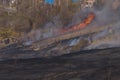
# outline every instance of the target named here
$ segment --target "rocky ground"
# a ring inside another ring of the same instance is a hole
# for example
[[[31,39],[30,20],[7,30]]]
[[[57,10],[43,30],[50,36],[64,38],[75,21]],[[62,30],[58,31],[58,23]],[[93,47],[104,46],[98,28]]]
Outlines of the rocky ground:
[[[25,59],[18,59],[2,61],[0,63],[0,80],[120,80],[120,53],[120,48],[112,48],[110,49],[94,50],[75,52],[77,53],[72,53],[68,55],[64,55],[57,57],[47,58],[43,58]],[[26,54],[32,53],[31,52],[31,51],[29,52],[23,52]],[[17,53],[19,54],[23,53],[21,51],[21,53]],[[18,50],[17,52],[19,52]]]

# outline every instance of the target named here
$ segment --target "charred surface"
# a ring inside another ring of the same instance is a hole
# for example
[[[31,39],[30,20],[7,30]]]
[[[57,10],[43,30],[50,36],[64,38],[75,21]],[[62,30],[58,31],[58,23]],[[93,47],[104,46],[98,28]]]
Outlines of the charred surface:
[[[94,50],[84,51],[73,53],[68,55],[64,55],[59,57],[47,58],[27,59],[19,59],[3,61],[0,62],[0,79],[3,80],[120,80],[120,53],[120,48],[110,48],[112,49]]]

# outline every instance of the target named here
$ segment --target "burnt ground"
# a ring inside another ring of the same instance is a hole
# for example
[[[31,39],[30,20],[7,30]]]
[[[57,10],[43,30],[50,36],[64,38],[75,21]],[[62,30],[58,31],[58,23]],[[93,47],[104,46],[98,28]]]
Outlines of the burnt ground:
[[[120,80],[120,48],[109,48],[111,49],[94,50],[82,51],[65,55],[59,56],[60,57],[44,58],[24,59],[17,59],[5,60],[0,62],[0,80]]]

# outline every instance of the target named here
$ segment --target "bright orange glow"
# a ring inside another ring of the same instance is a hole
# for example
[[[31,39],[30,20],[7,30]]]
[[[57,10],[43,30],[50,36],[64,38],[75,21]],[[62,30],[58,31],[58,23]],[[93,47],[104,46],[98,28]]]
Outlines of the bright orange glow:
[[[69,31],[73,31],[85,28],[86,27],[92,22],[95,17],[95,14],[94,13],[90,13],[86,19],[84,21],[77,25],[73,26],[72,27],[68,29],[64,29],[60,30],[60,33],[69,32]]]

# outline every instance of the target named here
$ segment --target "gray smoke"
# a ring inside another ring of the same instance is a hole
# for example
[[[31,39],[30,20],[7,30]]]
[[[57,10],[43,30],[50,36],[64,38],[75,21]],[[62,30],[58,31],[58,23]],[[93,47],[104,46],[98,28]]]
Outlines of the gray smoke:
[[[92,8],[85,8],[80,11],[76,12],[73,18],[71,23],[70,24],[70,25],[74,25],[80,23],[90,12],[94,12],[96,17],[95,18],[95,19],[92,24],[87,27],[96,26],[95,28],[110,24],[113,24],[114,22],[113,28],[109,29],[105,29],[104,31],[99,32],[91,38],[93,38],[93,43],[89,46],[86,48],[91,49],[97,47],[101,47],[101,45],[103,46],[107,45],[107,47],[110,46],[118,46],[118,44],[117,44],[120,40],[120,38],[115,36],[119,36],[120,32],[119,29],[120,31],[119,27],[120,29],[119,24],[120,26],[119,21],[120,21],[119,18],[120,18],[119,16],[120,12],[118,10],[119,8],[114,9],[113,6],[113,5],[115,2],[115,0],[106,0],[105,3],[104,7],[102,9],[98,10],[96,10],[98,9],[94,7]],[[30,40],[26,39],[26,44],[31,44],[36,41],[48,38],[55,36],[59,34],[58,31],[58,30],[62,28],[63,26],[59,18],[59,16],[55,16],[57,17],[54,17],[52,21],[47,23],[42,29],[32,30],[29,34]],[[76,40],[72,42],[71,45],[75,44]],[[110,39],[111,40],[106,40],[106,39]],[[102,5],[101,6],[102,8]],[[108,37],[110,38],[107,38]]]

